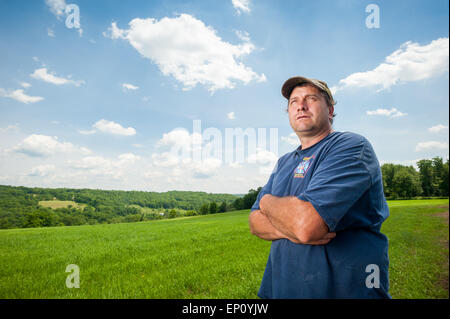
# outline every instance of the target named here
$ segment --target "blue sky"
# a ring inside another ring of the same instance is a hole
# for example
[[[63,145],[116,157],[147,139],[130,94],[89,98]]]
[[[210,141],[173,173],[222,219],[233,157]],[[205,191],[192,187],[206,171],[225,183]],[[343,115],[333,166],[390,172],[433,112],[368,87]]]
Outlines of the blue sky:
[[[448,46],[448,1],[326,1],[271,1],[259,0],[187,1],[66,1],[62,0],[16,1],[0,0],[0,184],[49,187],[72,187],[158,191],[175,190],[198,190],[210,192],[244,193],[265,183],[277,158],[299,146],[298,139],[292,135],[280,90],[284,81],[295,74],[325,80],[332,89],[337,102],[334,129],[340,131],[351,131],[364,135],[372,143],[381,164],[388,162],[413,166],[418,159],[437,157],[448,158],[449,77]],[[267,145],[258,144],[256,149],[248,144],[227,146],[226,130],[239,128],[252,132]],[[366,20],[374,11],[365,12],[370,3],[379,7],[379,27],[367,28]],[[69,28],[66,21],[74,11],[63,9],[74,3],[80,11],[79,28]],[[269,147],[270,128],[277,131],[275,148]],[[194,121],[201,121],[201,131],[193,132]],[[199,147],[203,153],[199,162],[193,155]],[[226,153],[235,157],[234,163],[225,161]],[[237,159],[239,151],[246,155],[241,161]],[[215,134],[216,139],[209,139],[207,132]],[[221,149],[221,154],[205,151]]]

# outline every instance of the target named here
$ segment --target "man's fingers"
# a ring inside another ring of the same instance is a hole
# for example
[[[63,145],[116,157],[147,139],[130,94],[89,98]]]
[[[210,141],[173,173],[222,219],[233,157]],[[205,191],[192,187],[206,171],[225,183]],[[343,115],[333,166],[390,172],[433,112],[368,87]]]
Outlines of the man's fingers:
[[[328,244],[331,240],[332,239],[336,237],[336,233],[327,233],[323,238],[318,240],[305,243],[305,244],[314,245],[323,245]]]
[[[322,238],[321,239],[303,243],[297,240],[292,238],[287,238],[291,241],[297,244],[301,244],[316,245],[323,245],[328,244],[331,240],[332,239],[336,237],[336,233],[332,232],[334,233],[328,233]]]
[[[312,241],[305,244],[312,245],[324,245],[330,242],[331,239],[320,239],[322,240]]]

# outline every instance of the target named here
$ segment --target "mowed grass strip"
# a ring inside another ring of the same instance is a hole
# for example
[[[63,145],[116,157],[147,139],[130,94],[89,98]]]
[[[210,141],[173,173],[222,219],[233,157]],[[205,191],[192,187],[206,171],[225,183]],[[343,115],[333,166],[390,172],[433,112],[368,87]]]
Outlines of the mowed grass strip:
[[[53,209],[62,208],[67,208],[70,206],[71,206],[78,209],[82,209],[88,205],[84,204],[77,203],[73,201],[50,200],[49,200],[47,201],[40,201],[37,203],[41,206],[46,207]]]
[[[248,210],[226,213],[137,223],[8,230],[0,230],[0,298],[257,298],[257,293],[270,249],[270,243],[259,239],[249,233],[248,224]],[[448,285],[448,222],[440,215],[448,210],[448,200],[414,202],[402,201],[402,205],[391,203],[391,216],[383,225],[382,232],[388,236],[389,240],[391,294],[393,298],[448,298],[448,292],[445,288],[445,277]],[[68,264],[77,264],[80,269],[80,288],[66,289],[65,282],[68,275],[65,271]]]

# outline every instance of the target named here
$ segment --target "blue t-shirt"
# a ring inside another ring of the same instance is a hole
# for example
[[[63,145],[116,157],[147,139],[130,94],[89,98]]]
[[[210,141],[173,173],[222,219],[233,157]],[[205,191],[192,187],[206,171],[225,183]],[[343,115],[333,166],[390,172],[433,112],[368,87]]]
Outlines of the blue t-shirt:
[[[388,292],[389,288],[388,269],[389,265],[387,237],[380,232],[381,224],[389,215],[389,209],[384,196],[380,166],[370,142],[362,136],[348,132],[333,132],[316,144],[304,150],[300,147],[280,158],[266,185],[261,190],[251,210],[259,210],[259,201],[265,193],[280,197],[295,196],[304,201],[310,202],[328,226],[331,232],[336,232],[336,237],[325,245],[313,245],[297,244],[285,239],[273,240],[258,296],[262,298],[391,298]]]

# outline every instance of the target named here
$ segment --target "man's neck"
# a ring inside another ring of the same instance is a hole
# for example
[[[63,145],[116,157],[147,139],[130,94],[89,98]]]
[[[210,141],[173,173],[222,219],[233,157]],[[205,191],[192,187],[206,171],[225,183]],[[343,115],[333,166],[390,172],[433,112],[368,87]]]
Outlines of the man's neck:
[[[313,136],[308,136],[300,135],[300,133],[296,133],[300,140],[301,144],[301,149],[303,150],[308,148],[314,145],[319,142],[333,132],[334,131],[331,127],[329,128],[328,128],[322,132]]]

